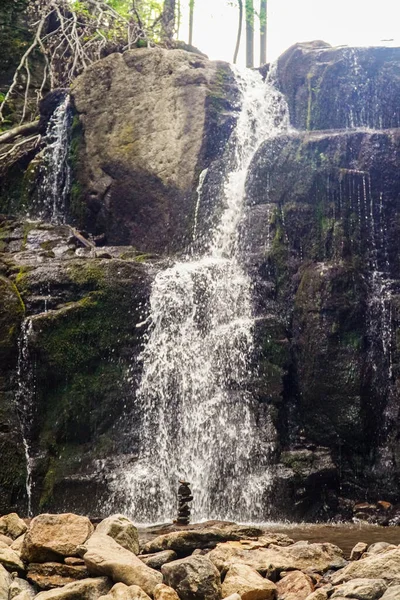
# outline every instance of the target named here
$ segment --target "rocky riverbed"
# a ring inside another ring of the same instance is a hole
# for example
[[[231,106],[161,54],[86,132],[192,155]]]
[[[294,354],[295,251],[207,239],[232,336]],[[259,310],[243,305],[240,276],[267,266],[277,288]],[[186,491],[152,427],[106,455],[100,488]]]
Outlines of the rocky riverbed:
[[[41,514],[28,522],[14,513],[0,517],[0,600],[99,600],[180,600],[241,600],[346,600],[398,600],[400,596],[400,546],[381,541],[369,545],[360,538],[348,558],[340,547],[329,542],[294,541],[288,534],[261,527],[215,522],[179,528],[168,526],[138,530],[130,520],[122,515],[113,515],[95,524],[87,517],[74,514]]]

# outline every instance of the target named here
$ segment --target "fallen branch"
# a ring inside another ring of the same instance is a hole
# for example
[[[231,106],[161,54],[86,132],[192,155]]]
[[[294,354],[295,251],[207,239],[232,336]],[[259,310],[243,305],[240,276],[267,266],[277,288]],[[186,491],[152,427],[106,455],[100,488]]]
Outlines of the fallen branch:
[[[26,136],[30,135],[39,131],[39,120],[35,120],[35,121],[20,125],[11,129],[0,135],[0,144],[8,142],[14,139],[19,136]]]

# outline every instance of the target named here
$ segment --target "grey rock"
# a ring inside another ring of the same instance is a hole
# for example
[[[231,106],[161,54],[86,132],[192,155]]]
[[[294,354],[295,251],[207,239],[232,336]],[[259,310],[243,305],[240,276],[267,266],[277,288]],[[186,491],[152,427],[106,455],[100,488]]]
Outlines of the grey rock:
[[[221,596],[221,585],[220,576],[218,571],[210,560],[205,556],[192,556],[163,565],[161,570],[164,577],[164,583],[175,590],[178,594],[181,600],[220,600]]]
[[[101,533],[111,537],[123,547],[129,550],[135,554],[139,554],[139,548],[138,531],[134,524],[126,517],[120,514],[114,514],[99,523],[96,529],[96,533]]]
[[[166,551],[156,552],[158,553],[139,555],[139,557],[145,564],[154,569],[161,569],[162,565],[175,560],[178,558],[176,553],[172,550],[164,550]]]
[[[97,578],[90,578],[68,584],[60,588],[58,588],[38,593],[34,600],[98,600],[99,597],[107,594],[111,587],[111,584],[108,578],[104,577],[99,577]]]

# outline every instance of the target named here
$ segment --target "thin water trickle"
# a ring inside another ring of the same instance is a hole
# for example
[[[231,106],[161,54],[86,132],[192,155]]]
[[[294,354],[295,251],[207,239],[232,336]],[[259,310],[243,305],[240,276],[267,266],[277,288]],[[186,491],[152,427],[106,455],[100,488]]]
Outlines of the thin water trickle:
[[[137,411],[142,417],[141,429],[140,458],[132,470],[123,474],[117,483],[118,489],[126,489],[125,510],[138,522],[153,522],[172,518],[176,512],[176,490],[178,480],[183,478],[191,482],[194,497],[193,519],[214,518],[252,520],[266,516],[265,495],[271,483],[268,461],[269,442],[257,426],[257,408],[249,389],[250,367],[249,363],[253,348],[253,329],[254,323],[251,282],[241,263],[239,244],[239,226],[243,217],[246,175],[252,158],[262,140],[277,134],[288,127],[288,115],[281,94],[269,83],[264,83],[258,72],[246,71],[235,76],[242,95],[242,103],[229,158],[225,162],[225,176],[218,203],[223,212],[207,246],[192,256],[158,273],[153,283],[150,300],[150,326],[147,340],[142,354],[143,372],[136,398]]]

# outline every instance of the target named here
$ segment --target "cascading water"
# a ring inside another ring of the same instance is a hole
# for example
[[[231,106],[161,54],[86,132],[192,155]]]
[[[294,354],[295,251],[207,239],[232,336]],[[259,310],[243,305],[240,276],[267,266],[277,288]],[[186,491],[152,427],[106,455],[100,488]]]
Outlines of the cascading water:
[[[250,361],[253,348],[253,318],[251,282],[241,263],[239,244],[239,225],[243,216],[246,175],[252,158],[262,140],[277,134],[288,127],[288,115],[281,94],[269,83],[264,83],[259,73],[248,71],[237,75],[237,82],[242,95],[242,104],[232,145],[230,158],[226,161],[224,183],[218,203],[223,212],[207,246],[193,255],[158,273],[153,283],[150,301],[150,327],[146,344],[142,354],[143,372],[136,398],[137,411],[142,415],[140,457],[133,469],[123,475],[124,481],[118,480],[118,487],[127,489],[126,509],[137,522],[152,522],[172,518],[176,513],[176,491],[178,480],[183,478],[191,482],[194,497],[193,514],[194,519],[216,518],[252,520],[265,517],[265,494],[270,484],[268,461],[269,441],[257,425],[257,407],[249,389]]]
[[[28,517],[32,512],[32,462],[31,449],[29,439],[33,410],[35,387],[35,378],[32,361],[30,354],[29,342],[32,331],[32,319],[29,317],[22,322],[18,345],[18,360],[17,371],[18,385],[16,395],[16,406],[19,419],[26,462],[26,490],[28,503],[27,510]]]
[[[71,183],[71,171],[69,163],[70,139],[70,133],[72,121],[72,113],[70,103],[70,96],[66,95],[54,112],[48,123],[45,139],[46,143],[43,160],[43,174],[39,194],[39,210],[36,216],[56,224],[66,223],[67,204]]]

